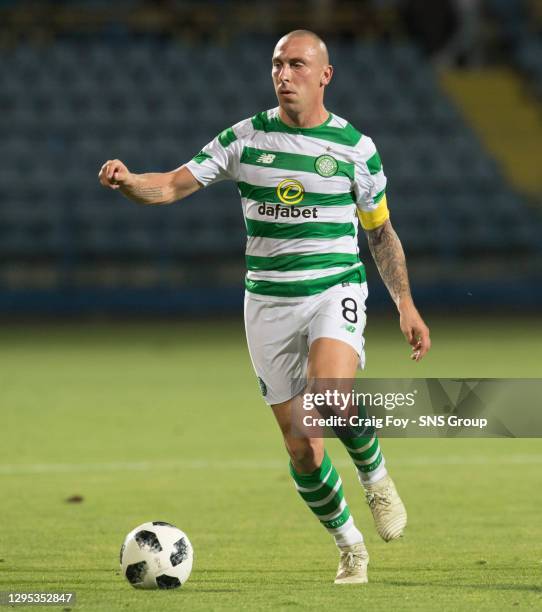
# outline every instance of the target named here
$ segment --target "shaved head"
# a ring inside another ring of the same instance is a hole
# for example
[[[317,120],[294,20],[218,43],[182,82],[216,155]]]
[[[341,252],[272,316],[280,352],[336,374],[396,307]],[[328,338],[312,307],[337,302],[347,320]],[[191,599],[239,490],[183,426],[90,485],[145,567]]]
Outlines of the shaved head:
[[[322,38],[312,31],[303,29],[298,29],[288,33],[281,38],[277,44],[277,46],[288,39],[291,39],[301,37],[305,37],[311,39],[319,54],[322,64],[326,65],[329,64],[329,54],[325,43]]]
[[[330,116],[323,104],[324,90],[332,78],[333,68],[329,63],[327,47],[320,37],[312,31],[299,29],[288,33],[277,42],[272,56],[272,77],[280,108],[279,112],[282,119],[295,125],[308,127],[321,124]]]

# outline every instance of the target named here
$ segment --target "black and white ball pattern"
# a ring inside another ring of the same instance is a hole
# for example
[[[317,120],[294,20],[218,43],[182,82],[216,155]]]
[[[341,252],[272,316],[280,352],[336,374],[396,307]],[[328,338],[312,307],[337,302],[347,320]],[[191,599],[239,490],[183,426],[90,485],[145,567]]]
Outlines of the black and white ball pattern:
[[[126,537],[120,551],[120,563],[123,574],[131,585],[136,588],[149,589],[167,589],[178,588],[188,580],[192,569],[193,559],[193,548],[185,533],[171,524],[162,521],[146,522],[132,530]]]

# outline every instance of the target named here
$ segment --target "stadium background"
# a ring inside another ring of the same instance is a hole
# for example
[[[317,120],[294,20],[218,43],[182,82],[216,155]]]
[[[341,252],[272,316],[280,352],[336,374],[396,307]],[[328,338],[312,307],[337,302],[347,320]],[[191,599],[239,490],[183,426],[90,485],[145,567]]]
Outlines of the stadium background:
[[[169,170],[188,160],[221,130],[276,103],[270,79],[270,54],[278,36],[292,28],[313,28],[328,42],[335,74],[327,93],[327,106],[376,140],[389,181],[388,198],[393,222],[405,246],[415,299],[432,330],[435,348],[422,364],[411,364],[392,305],[373,265],[363,236],[359,244],[369,277],[368,375],[376,377],[539,377],[542,359],[539,309],[542,304],[542,121],[542,4],[535,0],[420,0],[200,2],[120,0],[42,1],[0,0],[0,415],[4,434],[0,462],[5,526],[0,535],[0,588],[77,589],[82,609],[156,609],[159,600],[123,588],[114,562],[124,533],[146,519],[168,520],[187,530],[196,546],[196,570],[184,593],[186,609],[267,608],[336,605],[336,593],[326,585],[335,568],[334,551],[292,492],[278,431],[261,401],[244,344],[242,317],[244,225],[235,185],[222,183],[169,207],[140,207],[99,186],[96,175],[104,160],[119,157],[135,172]],[[360,517],[375,559],[371,607],[434,609],[437,594],[441,609],[539,604],[539,561],[531,544],[542,536],[536,515],[541,500],[532,485],[542,458],[537,440],[386,440],[383,447],[411,511],[410,541],[391,549],[376,541],[346,458],[331,442],[351,506]],[[346,593],[342,605],[357,606],[356,594]],[[179,604],[161,599],[161,610]]]
[[[419,306],[443,309],[538,307],[542,302],[540,197],[542,193],[540,103],[542,80],[539,2],[461,1],[465,14],[455,14],[452,2],[388,1],[360,2],[114,2],[9,2],[0,2],[0,136],[1,226],[0,311],[7,313],[133,313],[137,314],[238,312],[242,297],[244,227],[235,185],[222,183],[178,205],[159,208],[138,207],[101,189],[95,177],[104,160],[119,157],[135,172],[171,169],[191,158],[216,134],[241,119],[276,104],[269,74],[269,56],[278,35],[301,24],[319,31],[328,39],[336,74],[327,94],[327,106],[375,139],[385,165],[393,221],[405,246]],[[371,271],[371,304],[388,304],[384,288]],[[369,260],[367,247],[362,244],[362,258]]]

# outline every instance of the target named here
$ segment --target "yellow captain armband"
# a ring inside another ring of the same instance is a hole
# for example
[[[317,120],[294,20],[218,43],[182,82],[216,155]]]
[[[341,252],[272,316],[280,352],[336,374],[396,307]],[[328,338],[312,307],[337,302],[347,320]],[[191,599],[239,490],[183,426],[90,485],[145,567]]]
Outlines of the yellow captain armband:
[[[387,205],[386,195],[384,194],[376,208],[371,211],[364,211],[357,208],[357,213],[364,230],[370,230],[375,229],[383,224],[389,217],[389,211]]]

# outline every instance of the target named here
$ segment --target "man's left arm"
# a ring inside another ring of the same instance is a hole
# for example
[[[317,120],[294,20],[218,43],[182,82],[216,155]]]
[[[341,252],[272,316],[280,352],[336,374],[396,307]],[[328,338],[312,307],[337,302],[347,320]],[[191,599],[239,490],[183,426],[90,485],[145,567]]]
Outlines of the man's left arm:
[[[412,348],[411,358],[416,361],[420,361],[431,347],[429,329],[416,309],[411,295],[408,277],[405,255],[400,241],[388,218],[383,224],[373,229],[366,229],[365,231],[371,253],[381,276],[399,312],[401,330]]]

